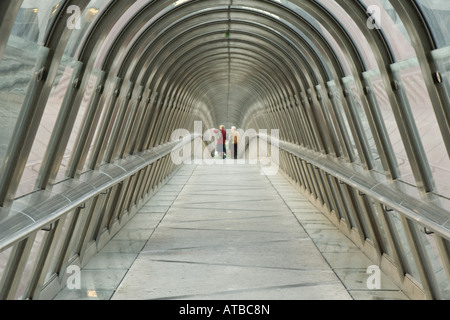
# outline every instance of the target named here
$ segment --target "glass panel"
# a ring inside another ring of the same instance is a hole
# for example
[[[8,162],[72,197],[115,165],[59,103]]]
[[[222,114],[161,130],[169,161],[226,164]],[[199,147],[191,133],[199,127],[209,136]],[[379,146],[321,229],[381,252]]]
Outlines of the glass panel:
[[[46,274],[45,281],[44,283],[51,279],[52,276],[62,270],[56,270],[57,266],[56,264],[60,259],[60,255],[66,252],[62,252],[62,247],[68,236],[70,238],[72,235],[68,233],[71,222],[74,216],[74,211],[71,211],[66,218],[59,221],[59,223],[63,223],[63,226],[61,232],[58,237],[53,241],[57,242],[52,256],[47,258],[51,260]]]
[[[346,30],[349,35],[352,39],[355,44],[367,70],[378,68],[376,61],[369,44],[359,28],[353,20],[345,10],[338,4],[333,0],[316,0],[316,2],[320,3],[323,7],[328,9],[329,13],[335,17]]]
[[[40,0],[24,0],[21,7],[12,30],[10,34],[29,42],[42,44],[45,39],[47,28],[56,16],[56,13],[62,1],[60,0],[48,0],[44,1]]]
[[[447,111],[447,115],[450,116],[450,46],[440,49],[432,51],[432,56],[438,71],[441,74],[442,82],[440,86],[445,94],[441,95],[442,99]]]
[[[72,129],[72,132],[69,139],[57,176],[55,183],[60,182],[66,178],[66,174],[75,143],[77,139],[83,124],[85,116],[96,88],[97,80],[97,75],[92,74],[87,85],[84,96],[79,109],[76,120]]]
[[[354,81],[353,77],[346,77],[344,80],[350,92],[353,103],[350,107],[354,107],[357,116],[360,124],[363,131],[363,135],[360,139],[361,143],[367,144],[368,149],[371,157],[374,161],[375,169],[380,172],[384,172],[384,168],[383,168],[377,147],[375,142],[367,116],[363,107],[361,99],[358,93],[358,89]]]
[[[329,89],[332,95],[332,100],[336,109],[336,116],[340,118],[342,129],[341,131],[345,139],[348,139],[348,141],[344,141],[346,144],[347,149],[351,156],[356,158],[356,163],[361,163],[356,145],[349,123],[342,101],[343,98],[341,92],[337,88],[333,80],[328,83]]]
[[[417,59],[411,59],[392,66],[396,79],[400,82],[401,88],[407,96],[409,104],[415,120],[432,172],[436,185],[437,193],[446,196],[450,196],[450,161],[437,120]]]
[[[27,92],[30,80],[34,71],[36,61],[39,50],[39,45],[45,38],[47,27],[51,22],[54,17],[60,2],[55,0],[48,1],[32,0],[26,0],[23,3],[17,16],[7,43],[0,65],[0,163],[4,159],[8,144]]]
[[[65,55],[73,58],[76,57],[80,50],[83,46],[85,42],[85,38],[89,36],[91,26],[93,26],[93,22],[101,16],[100,12],[104,10],[109,4],[112,0],[107,1],[105,0],[92,0],[82,14],[79,23],[80,24],[79,28],[75,28],[73,29],[67,45],[65,51]]]
[[[388,0],[360,0],[368,9],[368,12],[372,12],[369,8],[376,8],[379,13],[379,17],[380,21],[377,21],[377,25],[387,41],[391,49],[391,53],[393,54],[394,61],[403,61],[415,57],[415,52],[413,47],[412,47],[410,38],[402,22],[398,16],[395,10],[389,2]]]
[[[70,65],[72,60],[66,56],[63,59],[53,86],[51,94],[48,101],[32,148],[17,192],[15,197],[20,197],[36,190],[34,188],[42,162],[44,158],[47,146],[49,142],[61,107],[74,69]]]
[[[407,274],[408,273],[413,276],[414,280],[420,281],[420,279],[414,259],[409,246],[400,216],[396,211],[391,211],[386,215],[387,219],[394,230],[393,236],[396,237],[394,241],[398,241],[397,245],[399,249],[399,254],[403,263],[403,268]]]
[[[29,297],[24,297],[25,292],[31,280],[35,273],[41,271],[36,269],[36,264],[41,256],[42,247],[45,240],[45,236],[48,234],[44,231],[39,231],[36,236],[29,256],[26,262],[26,265],[21,277],[15,299],[20,300],[26,299]]]
[[[283,0],[281,3],[289,9],[299,15],[304,19],[320,33],[327,41],[330,45],[334,51],[340,62],[343,69],[344,75],[350,75],[351,73],[349,65],[347,60],[341,49],[335,40],[331,35],[326,28],[323,27],[320,23],[304,10],[300,8],[292,2]],[[279,2],[281,1],[275,0],[273,0]]]
[[[410,183],[415,184],[413,173],[405,149],[392,108],[383,82],[379,70],[371,70],[373,71],[366,72],[365,75],[371,90],[373,92],[384,121],[386,129],[396,157],[399,167],[402,180]]]
[[[98,139],[98,135],[99,135],[102,128],[102,124],[106,115],[106,109],[103,104],[103,106],[98,106],[98,108],[102,108],[102,112],[99,119],[96,124],[96,127],[94,135],[85,161],[82,172],[83,173],[90,170],[89,166],[93,155],[94,149],[96,147],[95,143]]]
[[[12,247],[6,249],[1,252],[0,253],[0,283],[2,282],[2,278],[7,264],[12,250]]]
[[[444,47],[450,45],[450,1],[446,0],[415,0],[422,12],[426,19],[434,39],[435,43],[438,48]]]
[[[422,241],[424,245],[430,261],[432,269],[437,281],[438,285],[441,290],[443,295],[443,299],[447,300],[450,299],[450,281],[447,275],[443,266],[439,250],[435,239],[436,235],[434,234],[429,234],[425,232],[426,230],[422,229],[423,232],[420,233],[422,237]]]

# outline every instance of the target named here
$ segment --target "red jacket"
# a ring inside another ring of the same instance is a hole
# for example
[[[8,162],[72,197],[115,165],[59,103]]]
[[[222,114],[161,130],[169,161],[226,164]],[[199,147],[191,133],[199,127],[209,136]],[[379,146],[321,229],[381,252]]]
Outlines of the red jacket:
[[[218,132],[220,133],[221,131],[221,135],[220,135],[218,140],[217,143],[217,144],[221,145],[225,144],[226,136],[226,131],[223,129]]]

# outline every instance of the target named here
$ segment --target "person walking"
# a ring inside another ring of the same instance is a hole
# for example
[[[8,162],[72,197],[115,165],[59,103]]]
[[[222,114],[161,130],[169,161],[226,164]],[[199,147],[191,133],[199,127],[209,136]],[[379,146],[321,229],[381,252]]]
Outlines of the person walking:
[[[225,146],[226,138],[226,134],[225,127],[222,125],[221,124],[219,131],[218,129],[218,134],[216,150],[218,152],[220,160],[221,159],[225,159],[226,157],[226,144]]]
[[[236,127],[234,125],[231,129],[230,140],[230,147],[233,160],[238,158],[238,147],[239,139],[240,137]]]

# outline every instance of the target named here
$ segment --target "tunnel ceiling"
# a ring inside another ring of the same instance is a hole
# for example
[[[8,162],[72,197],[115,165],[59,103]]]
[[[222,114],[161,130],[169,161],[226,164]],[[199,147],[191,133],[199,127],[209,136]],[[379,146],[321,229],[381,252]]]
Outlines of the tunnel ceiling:
[[[193,131],[195,122],[201,121],[205,130],[223,125],[228,128],[280,130],[280,139],[316,152],[361,165],[365,170],[376,170],[392,180],[401,179],[422,191],[449,195],[450,189],[450,120],[448,92],[448,64],[450,37],[445,21],[450,11],[449,2],[444,0],[292,0],[203,0],[199,1],[147,0],[25,0],[0,3],[0,27],[6,36],[0,37],[0,93],[2,101],[0,157],[4,174],[0,179],[0,205],[9,198],[45,188],[68,177],[74,178],[87,171],[168,142],[175,129]],[[16,193],[23,184],[28,187]]]
[[[448,294],[450,222],[450,32],[448,26],[450,0],[153,0],[1,0],[0,5],[0,253],[8,253],[5,276],[0,275],[0,297],[15,297],[22,280],[29,281],[24,294],[25,299],[39,290],[61,285],[63,263],[71,254],[90,255],[99,243],[105,245],[137,209],[185,163],[171,157],[183,148],[188,164],[213,158],[219,136],[196,135],[196,124],[202,122],[202,133],[221,125],[241,129],[242,161],[254,156],[262,174],[268,175],[267,167],[278,169],[327,215],[401,281],[412,275],[410,290],[415,291],[419,278],[427,297],[441,297],[441,283],[432,277],[439,273],[444,289]],[[25,264],[33,247],[46,252],[31,264],[41,271],[28,276]],[[245,146],[250,140],[258,142],[259,151]],[[436,253],[436,265],[431,266],[431,250]],[[68,235],[60,242],[62,232]]]
[[[207,125],[246,126],[242,122],[250,109],[279,108],[287,103],[301,92],[330,80],[334,75],[343,76],[343,68],[323,36],[322,27],[306,10],[322,14],[327,9],[308,1],[233,1],[203,0],[199,1],[138,1],[134,3],[121,1],[95,1],[89,5],[98,9],[88,32],[93,34],[101,32],[108,41],[96,47],[98,55],[95,67],[114,70],[113,74],[138,85],[143,85],[160,94],[159,99],[168,105],[182,103],[192,111],[197,109],[201,113],[209,113],[211,122]],[[80,34],[78,44],[71,49],[83,59],[84,46],[91,46],[93,37]],[[109,21],[106,35],[102,22],[105,18]]]

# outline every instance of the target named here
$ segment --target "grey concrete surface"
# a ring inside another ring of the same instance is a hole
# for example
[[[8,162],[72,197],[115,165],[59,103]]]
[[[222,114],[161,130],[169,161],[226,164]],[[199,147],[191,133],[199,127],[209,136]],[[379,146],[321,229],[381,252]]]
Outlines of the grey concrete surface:
[[[266,176],[261,174],[259,165],[185,165],[81,272],[82,290],[63,290],[55,299],[144,300],[152,299],[181,300],[303,300],[408,299],[385,275],[381,275],[381,286],[379,290],[369,290],[366,284],[369,275],[366,271],[373,263],[323,215],[290,184],[281,174]]]

